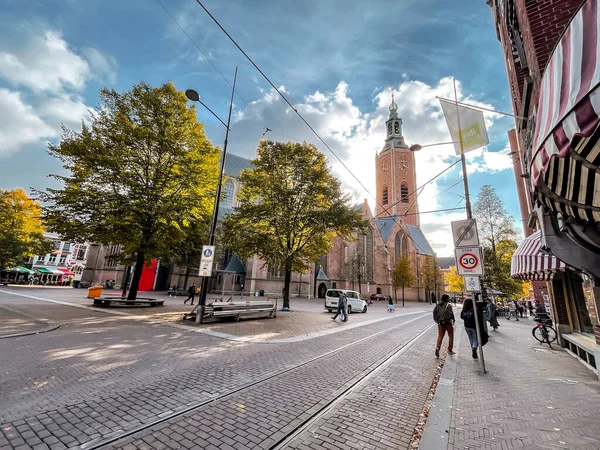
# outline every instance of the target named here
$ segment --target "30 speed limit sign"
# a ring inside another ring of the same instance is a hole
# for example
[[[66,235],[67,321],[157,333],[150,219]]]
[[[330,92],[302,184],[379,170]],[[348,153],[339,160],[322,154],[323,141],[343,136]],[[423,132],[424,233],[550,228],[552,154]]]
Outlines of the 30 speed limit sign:
[[[481,260],[481,252],[479,247],[468,247],[466,248],[456,248],[455,253],[457,265],[457,270],[459,275],[483,275],[483,266]]]

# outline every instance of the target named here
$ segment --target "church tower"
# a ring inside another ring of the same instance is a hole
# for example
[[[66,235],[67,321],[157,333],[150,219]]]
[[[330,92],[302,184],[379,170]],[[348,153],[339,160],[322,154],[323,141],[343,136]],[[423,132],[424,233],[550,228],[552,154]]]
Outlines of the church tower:
[[[406,144],[402,132],[402,119],[398,117],[398,107],[394,101],[394,96],[392,91],[392,101],[389,107],[389,117],[386,123],[387,134],[385,144],[381,151],[376,156],[376,175],[377,203],[375,211],[377,217],[395,215],[401,220],[408,224],[419,226],[418,205],[416,194],[416,182],[415,159],[414,154]]]

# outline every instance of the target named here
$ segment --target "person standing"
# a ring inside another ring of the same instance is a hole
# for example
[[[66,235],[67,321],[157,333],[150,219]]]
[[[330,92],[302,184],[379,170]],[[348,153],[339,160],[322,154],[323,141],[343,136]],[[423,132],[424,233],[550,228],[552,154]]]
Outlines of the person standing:
[[[449,301],[449,296],[445,294],[441,296],[441,300],[435,307],[433,313],[433,320],[438,326],[438,337],[435,352],[436,357],[439,357],[440,350],[445,334],[448,333],[448,355],[454,355],[453,349],[454,331],[454,327],[455,319],[451,304]]]
[[[342,315],[342,321],[345,322],[348,320],[347,309],[347,299],[344,293],[340,291],[340,293],[338,299],[337,313],[331,318],[335,321],[337,319],[338,315]]]
[[[240,298],[243,298],[243,294],[244,286],[242,283],[240,286]]]
[[[388,307],[387,311],[390,312],[395,312],[395,308],[393,300],[391,296],[391,295],[387,297],[388,303]]]
[[[194,282],[188,289],[188,296],[186,300],[185,299],[184,304],[187,304],[187,301],[191,300],[191,305],[195,304],[194,303],[194,299],[196,292],[196,286]]]
[[[497,318],[497,305],[492,301],[491,300],[488,304],[487,309],[487,320],[490,324],[495,332],[496,331],[498,330],[499,324]]]

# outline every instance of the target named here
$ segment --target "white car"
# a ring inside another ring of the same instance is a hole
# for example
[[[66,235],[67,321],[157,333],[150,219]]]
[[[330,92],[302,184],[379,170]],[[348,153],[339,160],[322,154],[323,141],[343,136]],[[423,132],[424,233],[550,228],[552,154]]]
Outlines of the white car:
[[[339,296],[341,291],[347,296],[348,313],[355,312],[367,313],[367,303],[361,296],[359,292],[350,290],[340,289],[330,289],[326,291],[325,303],[325,307],[329,312],[333,312],[337,310]]]

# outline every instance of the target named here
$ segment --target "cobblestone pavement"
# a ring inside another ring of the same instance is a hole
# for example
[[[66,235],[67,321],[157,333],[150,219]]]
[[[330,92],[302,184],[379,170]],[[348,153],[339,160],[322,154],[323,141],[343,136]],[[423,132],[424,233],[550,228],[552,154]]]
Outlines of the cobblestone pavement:
[[[46,322],[35,319],[31,316],[25,315],[20,311],[5,305],[0,304],[0,338],[16,335],[16,334],[33,332],[44,329],[48,327],[48,322]]]
[[[531,334],[534,323],[530,320],[524,319],[517,323],[501,320],[499,332],[491,332],[491,339],[484,349],[488,374],[479,373],[479,364],[472,359],[466,334],[463,329],[457,330],[461,342],[455,384],[449,443],[448,449],[484,449],[489,450],[532,449],[557,449],[580,450],[600,449],[600,384],[594,374],[557,345],[551,350],[535,341]]]
[[[64,327],[47,334],[0,340],[0,358],[3,362],[0,383],[0,448],[60,448],[73,447],[116,431],[137,426],[183,406],[208,399],[295,366],[357,340],[382,332],[380,336],[324,358],[316,367],[307,365],[302,369],[294,369],[296,380],[278,384],[262,383],[252,396],[240,397],[235,404],[257,405],[262,401],[279,417],[283,420],[292,413],[303,416],[306,402],[319,403],[341,385],[351,383],[383,355],[430,323],[430,314],[403,316],[295,344],[243,344],[185,331],[101,312],[4,295],[0,291],[0,301],[50,320],[59,321]],[[220,403],[226,421],[249,408],[226,406]],[[293,403],[279,405],[280,398],[291,398]]]

